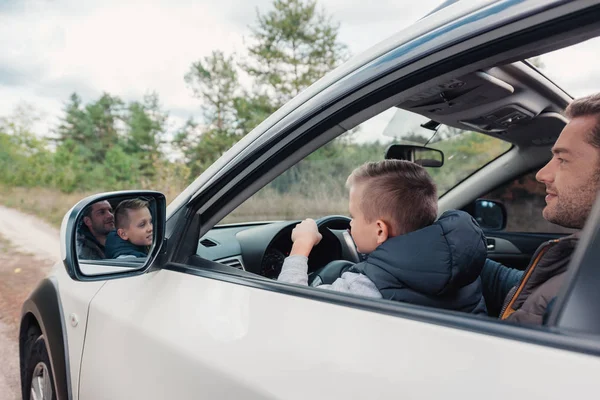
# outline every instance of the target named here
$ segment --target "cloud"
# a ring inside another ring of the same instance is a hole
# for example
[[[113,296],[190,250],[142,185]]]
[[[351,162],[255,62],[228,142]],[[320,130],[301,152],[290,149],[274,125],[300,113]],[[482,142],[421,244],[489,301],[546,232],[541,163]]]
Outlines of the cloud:
[[[265,12],[270,9],[271,0],[201,2],[194,0],[159,0],[153,1],[131,0],[0,0],[0,90],[3,94],[0,99],[0,115],[7,115],[20,102],[25,101],[39,108],[53,120],[60,114],[64,103],[72,92],[78,92],[86,102],[93,100],[105,91],[129,101],[141,99],[144,94],[153,91],[157,92],[164,107],[177,121],[201,115],[199,100],[193,97],[183,78],[191,63],[218,49],[228,53],[244,54],[244,39],[249,37],[249,26],[256,20],[256,7]],[[439,4],[440,0],[399,1],[395,0],[376,0],[358,5],[342,0],[319,0],[320,4],[334,20],[340,22],[340,40],[348,45],[351,52],[356,55],[413,23]],[[600,91],[600,72],[596,72],[594,60],[600,43],[591,41],[570,50],[568,58],[559,53],[543,56],[545,71],[558,84],[574,95]]]

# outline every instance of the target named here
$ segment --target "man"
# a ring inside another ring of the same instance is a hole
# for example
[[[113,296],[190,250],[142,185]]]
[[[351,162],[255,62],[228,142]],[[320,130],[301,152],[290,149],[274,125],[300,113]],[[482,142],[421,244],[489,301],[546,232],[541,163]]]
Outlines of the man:
[[[543,210],[543,217],[550,222],[569,228],[582,229],[590,213],[600,187],[600,93],[572,101],[565,112],[570,121],[564,128],[552,149],[553,158],[536,174],[536,179],[546,185],[546,206]],[[499,317],[504,320],[522,323],[541,324],[545,322],[555,298],[564,280],[567,267],[578,240],[580,232],[560,239],[547,242],[538,248],[526,271],[514,270],[487,259],[482,275],[484,294],[489,307],[491,302],[496,305],[503,300],[502,310]]]
[[[92,204],[84,210],[82,222],[79,228],[77,236],[77,254],[80,259],[96,260],[105,258],[105,246],[107,234],[115,229],[113,211],[109,201],[101,201]]]

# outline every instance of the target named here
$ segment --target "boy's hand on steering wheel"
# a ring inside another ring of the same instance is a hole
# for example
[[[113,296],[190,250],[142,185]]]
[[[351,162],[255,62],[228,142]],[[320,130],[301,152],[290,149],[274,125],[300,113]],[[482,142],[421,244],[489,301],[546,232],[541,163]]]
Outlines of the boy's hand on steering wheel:
[[[293,243],[292,249],[289,255],[302,255],[308,257],[312,248],[320,242],[322,238],[322,236],[318,229],[316,222],[312,219],[305,219],[293,229],[291,236]]]

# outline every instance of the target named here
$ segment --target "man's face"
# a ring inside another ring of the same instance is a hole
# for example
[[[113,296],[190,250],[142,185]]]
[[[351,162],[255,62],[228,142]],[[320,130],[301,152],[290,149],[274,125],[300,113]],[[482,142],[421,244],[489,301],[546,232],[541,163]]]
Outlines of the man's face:
[[[546,206],[543,211],[543,217],[550,222],[564,227],[581,229],[590,213],[600,186],[600,150],[588,143],[587,136],[597,122],[596,117],[578,117],[572,119],[564,128],[552,150],[553,156],[550,162],[537,173],[536,179],[546,185]]]
[[[106,236],[111,231],[115,229],[113,211],[108,201],[102,201],[91,205],[92,209],[90,217],[85,217],[84,222],[94,236]]]
[[[127,210],[129,221],[129,226],[126,228],[122,228],[118,230],[118,234],[122,239],[127,240],[136,245],[141,246],[148,246],[152,245],[153,239],[153,228],[151,215],[147,207],[136,210]]]
[[[369,223],[365,218],[364,214],[360,208],[363,188],[361,184],[351,186],[349,194],[349,212],[352,219],[350,223],[351,231],[351,235],[356,245],[359,252],[366,254],[370,253],[376,249],[380,243],[378,243],[378,227],[376,221]]]

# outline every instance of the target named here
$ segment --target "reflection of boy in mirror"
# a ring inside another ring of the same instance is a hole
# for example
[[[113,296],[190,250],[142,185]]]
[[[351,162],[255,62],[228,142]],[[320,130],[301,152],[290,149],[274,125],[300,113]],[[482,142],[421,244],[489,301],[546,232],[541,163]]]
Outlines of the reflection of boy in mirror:
[[[122,201],[117,206],[114,213],[116,230],[110,233],[107,238],[106,247],[106,254],[107,258],[141,257],[147,257],[148,252],[153,240],[153,229],[152,218],[147,201],[135,198]]]

